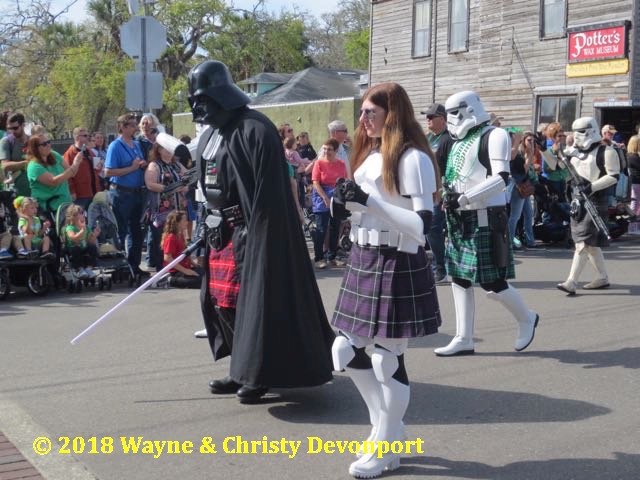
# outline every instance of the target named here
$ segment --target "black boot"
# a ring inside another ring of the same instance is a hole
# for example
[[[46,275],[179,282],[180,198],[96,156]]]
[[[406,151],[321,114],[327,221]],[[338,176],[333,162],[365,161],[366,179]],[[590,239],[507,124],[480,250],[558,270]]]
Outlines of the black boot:
[[[230,394],[238,392],[242,385],[234,381],[228,376],[227,376],[222,379],[218,380],[212,380],[209,384],[210,389],[211,393],[216,394]]]
[[[237,396],[241,404],[242,403],[256,403],[268,392],[269,388],[265,386],[243,385],[237,392]]]

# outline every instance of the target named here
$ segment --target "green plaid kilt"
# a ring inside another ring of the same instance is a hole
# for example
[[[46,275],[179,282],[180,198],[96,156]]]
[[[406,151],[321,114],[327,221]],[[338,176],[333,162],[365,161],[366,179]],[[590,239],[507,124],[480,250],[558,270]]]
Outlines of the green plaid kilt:
[[[477,211],[445,211],[447,224],[448,240],[446,247],[446,271],[453,278],[465,279],[475,283],[487,283],[514,278],[515,274],[513,255],[511,241],[508,242],[509,248],[509,259],[507,268],[496,268],[493,257],[493,241],[490,227],[478,227]],[[508,221],[508,215],[503,217]],[[492,207],[496,208],[506,208],[504,207]],[[504,228],[508,228],[505,223]]]

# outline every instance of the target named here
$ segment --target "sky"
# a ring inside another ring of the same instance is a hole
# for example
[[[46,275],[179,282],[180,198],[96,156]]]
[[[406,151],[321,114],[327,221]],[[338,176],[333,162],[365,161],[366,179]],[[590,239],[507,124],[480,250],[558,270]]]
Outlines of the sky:
[[[265,0],[265,5],[268,10],[274,13],[279,13],[283,7],[289,7],[296,5],[302,9],[310,11],[314,16],[318,17],[323,13],[332,12],[337,10],[337,5],[339,0],[299,0],[295,1],[287,0]],[[67,18],[73,19],[76,23],[81,21],[87,18],[86,9],[87,0],[78,0],[69,10]],[[249,9],[255,4],[255,0],[227,0],[227,4],[233,2],[235,7]],[[50,0],[54,9],[61,9],[74,0]],[[139,0],[141,4],[143,0]]]

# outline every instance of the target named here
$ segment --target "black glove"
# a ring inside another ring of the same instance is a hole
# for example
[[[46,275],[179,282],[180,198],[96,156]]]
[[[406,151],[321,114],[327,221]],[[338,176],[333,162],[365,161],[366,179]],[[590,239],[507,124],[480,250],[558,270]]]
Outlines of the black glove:
[[[443,195],[442,200],[442,204],[444,209],[449,210],[457,210],[460,206],[459,202],[459,198],[461,194],[456,192],[448,191]]]
[[[543,152],[547,150],[547,140],[545,136],[540,132],[537,132],[534,137],[534,141],[538,146],[541,152]]]
[[[587,180],[583,180],[580,184],[578,188],[579,188],[579,191],[585,198],[590,196],[592,192],[592,188],[591,184],[592,183]]]
[[[330,211],[331,217],[341,221],[351,216],[351,212],[345,206],[345,204],[334,196],[331,198],[330,205]]]
[[[366,206],[369,195],[362,190],[354,181],[349,179],[339,178],[336,182],[336,187],[333,198],[335,198],[344,205],[348,201],[352,201]]]

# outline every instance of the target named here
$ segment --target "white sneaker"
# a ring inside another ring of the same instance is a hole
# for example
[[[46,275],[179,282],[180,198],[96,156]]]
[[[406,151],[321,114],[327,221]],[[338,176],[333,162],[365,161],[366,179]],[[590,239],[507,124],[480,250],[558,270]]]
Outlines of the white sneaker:
[[[208,334],[206,328],[195,332],[194,331],[194,336],[197,338],[207,338],[208,336]]]

